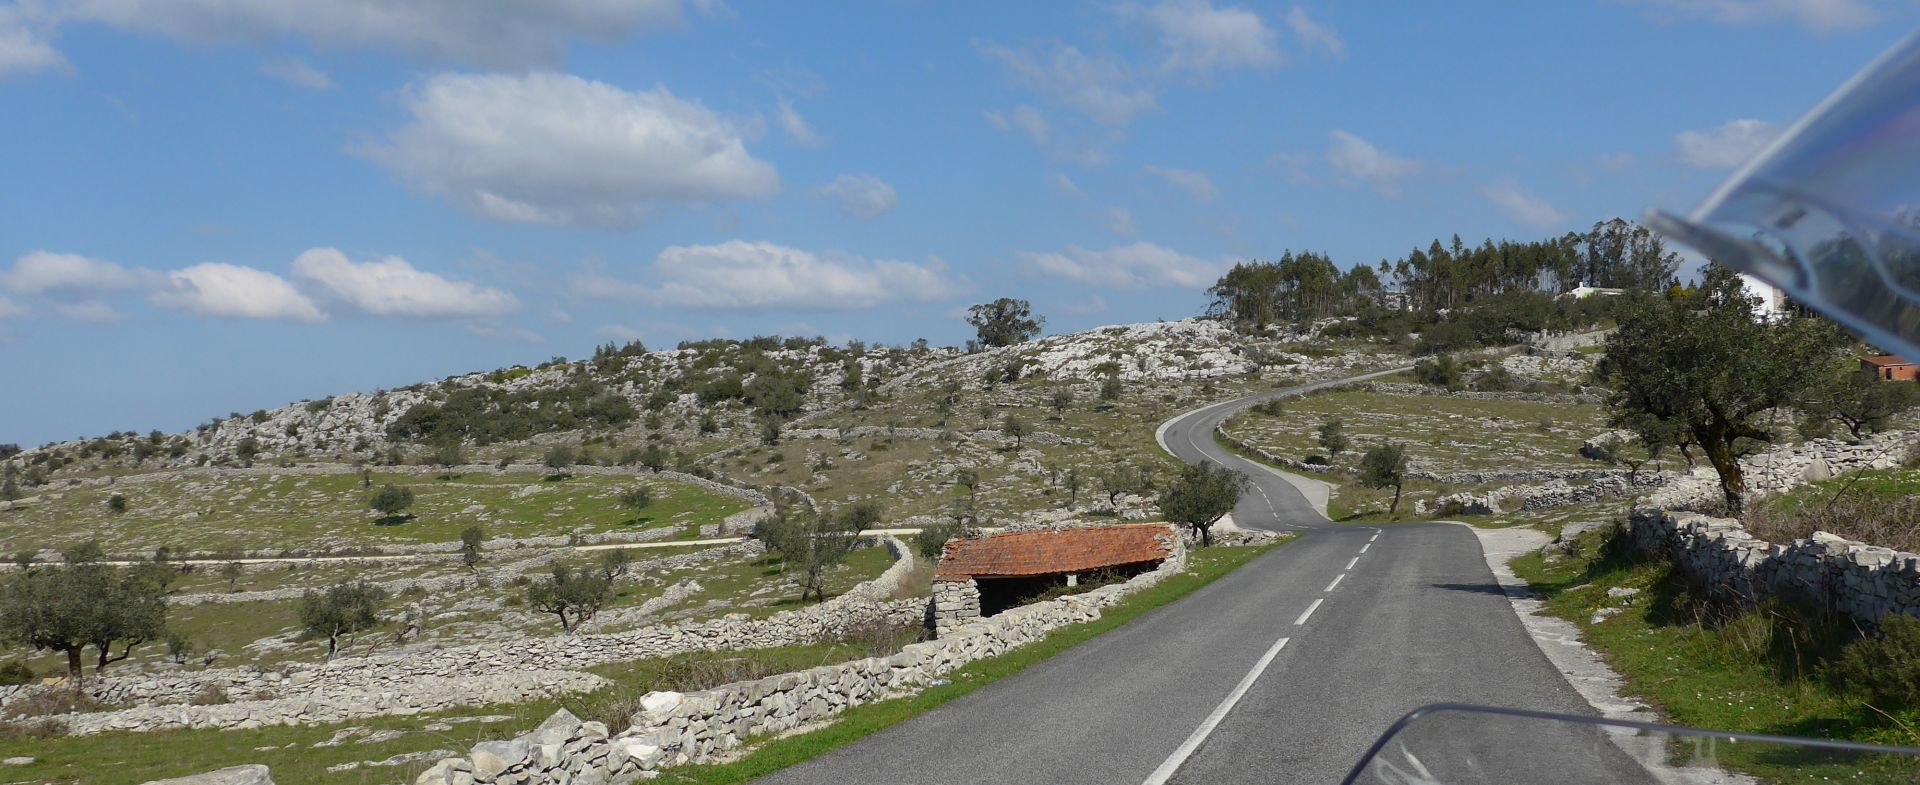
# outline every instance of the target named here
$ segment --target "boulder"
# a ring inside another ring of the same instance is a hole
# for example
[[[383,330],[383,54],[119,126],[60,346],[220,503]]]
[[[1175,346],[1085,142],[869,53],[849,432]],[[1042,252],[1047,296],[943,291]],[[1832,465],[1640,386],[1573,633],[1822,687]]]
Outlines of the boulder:
[[[268,766],[251,764],[225,768],[215,771],[185,777],[151,781],[143,785],[274,785]]]
[[[526,762],[531,751],[527,742],[519,740],[481,742],[473,747],[470,755],[476,779],[490,780],[505,772]]]

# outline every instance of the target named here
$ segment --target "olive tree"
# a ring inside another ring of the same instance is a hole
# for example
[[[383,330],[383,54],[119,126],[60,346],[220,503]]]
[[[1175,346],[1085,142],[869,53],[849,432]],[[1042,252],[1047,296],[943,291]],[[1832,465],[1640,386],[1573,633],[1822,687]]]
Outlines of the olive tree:
[[[1800,407],[1811,421],[1836,423],[1845,428],[1854,440],[1886,430],[1895,417],[1920,405],[1920,384],[1907,381],[1882,380],[1871,370],[1857,369],[1850,372],[1833,374],[1826,384],[1817,387]]]
[[[979,345],[988,348],[1010,346],[1027,341],[1038,335],[1045,321],[1043,317],[1033,316],[1029,301],[1010,298],[999,298],[990,303],[974,305],[968,309],[967,323],[976,327]]]
[[[1371,448],[1362,456],[1358,480],[1363,487],[1375,489],[1394,488],[1394,496],[1389,509],[1390,514],[1397,511],[1407,473],[1408,463],[1404,447],[1394,443],[1384,443]]]
[[[1002,431],[1005,436],[1014,440],[1014,449],[1019,450],[1023,445],[1024,438],[1032,433],[1031,426],[1015,414],[1009,413],[1003,421],[1002,426]]]
[[[470,571],[477,575],[477,565],[482,559],[482,544],[485,538],[484,531],[478,526],[469,526],[460,532],[462,562]]]
[[[563,632],[571,633],[582,623],[594,617],[613,594],[611,581],[599,572],[577,571],[565,564],[555,564],[548,579],[534,581],[527,587],[527,598],[530,605],[541,612],[555,615],[563,626]]]
[[[111,663],[126,659],[137,646],[166,636],[167,593],[177,569],[162,559],[131,566],[107,565],[97,544],[89,543],[67,551],[64,564],[15,572],[0,584],[0,639],[35,649],[64,654],[69,676],[77,686],[82,674],[82,657],[87,647],[96,649],[95,673],[102,671]]]
[[[869,501],[849,505],[831,513],[824,513],[805,505],[786,504],[756,526],[755,533],[770,550],[781,557],[786,574],[802,589],[801,600],[813,597],[824,601],[825,580],[829,571],[841,564],[859,545],[863,532],[880,520],[879,507]]]
[[[1348,442],[1344,432],[1344,423],[1339,419],[1335,418],[1324,421],[1318,430],[1318,444],[1328,451],[1329,459],[1336,458],[1339,453],[1346,449]]]
[[[384,520],[396,518],[414,503],[415,496],[411,488],[387,484],[370,496],[368,504],[371,509],[382,514]]]
[[[332,659],[341,648],[340,639],[348,638],[347,648],[351,648],[359,633],[376,627],[380,621],[378,615],[388,597],[384,588],[363,581],[338,583],[322,591],[307,591],[303,593],[299,607],[299,618],[304,632],[311,638],[327,640],[326,658]]]
[[[1236,506],[1249,481],[1243,473],[1206,461],[1183,467],[1179,475],[1160,492],[1159,501],[1162,516],[1168,521],[1184,525],[1200,535],[1203,545],[1211,545],[1211,528]]]

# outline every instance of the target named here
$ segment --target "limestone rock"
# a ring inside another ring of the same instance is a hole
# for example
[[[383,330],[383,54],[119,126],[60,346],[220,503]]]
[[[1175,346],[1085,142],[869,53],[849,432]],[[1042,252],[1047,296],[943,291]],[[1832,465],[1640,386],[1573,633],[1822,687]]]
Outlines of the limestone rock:
[[[143,785],[274,785],[268,766],[251,764],[226,768],[211,772],[185,777],[151,781]]]

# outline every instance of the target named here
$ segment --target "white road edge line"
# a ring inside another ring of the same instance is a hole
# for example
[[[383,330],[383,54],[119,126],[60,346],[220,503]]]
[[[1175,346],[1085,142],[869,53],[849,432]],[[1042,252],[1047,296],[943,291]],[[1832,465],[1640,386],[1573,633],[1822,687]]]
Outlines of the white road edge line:
[[[1278,639],[1263,655],[1229,695],[1211,712],[1188,738],[1143,781],[1143,785],[1165,785],[1184,763],[1201,745],[1269,666],[1272,661],[1291,639],[1284,637]]]
[[[1336,576],[1330,584],[1326,588],[1323,593],[1331,592],[1345,577],[1345,573]]]
[[[1359,557],[1355,556],[1344,569],[1349,570],[1353,569],[1357,562]]]
[[[1303,625],[1324,601],[1324,597],[1313,601],[1310,605],[1294,622],[1295,626]]]

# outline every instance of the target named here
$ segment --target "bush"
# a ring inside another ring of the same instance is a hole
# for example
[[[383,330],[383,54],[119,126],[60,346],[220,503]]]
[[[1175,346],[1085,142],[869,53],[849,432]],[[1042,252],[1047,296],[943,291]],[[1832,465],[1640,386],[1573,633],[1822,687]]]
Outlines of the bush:
[[[16,686],[34,683],[35,675],[31,668],[21,660],[15,659],[0,665],[0,686]]]
[[[1882,619],[1878,636],[1863,638],[1847,645],[1832,669],[1832,677],[1841,686],[1865,694],[1876,707],[1889,711],[1920,705],[1920,619],[1892,613]]]
[[[387,484],[374,493],[369,499],[369,508],[388,517],[397,516],[414,503],[414,493],[410,488]]]
[[[1422,383],[1451,390],[1461,389],[1461,373],[1458,363],[1450,356],[1443,356],[1434,359],[1422,360],[1416,363],[1413,370],[1414,377]]]
[[[108,500],[107,505],[110,511],[116,514],[126,513],[128,506],[128,502],[124,495],[116,493],[110,496]]]

